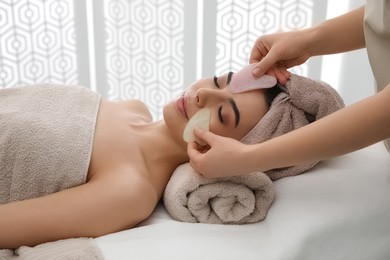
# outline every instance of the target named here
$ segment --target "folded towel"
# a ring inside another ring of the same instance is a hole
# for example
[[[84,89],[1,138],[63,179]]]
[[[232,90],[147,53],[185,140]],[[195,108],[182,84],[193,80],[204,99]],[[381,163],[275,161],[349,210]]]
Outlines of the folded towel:
[[[278,85],[282,92],[277,95],[274,99],[269,110],[253,129],[245,136],[240,141],[247,144],[260,143],[284,134],[299,128],[328,115],[344,107],[344,102],[340,95],[330,86],[326,83],[293,74],[284,86]],[[276,180],[285,177],[299,174],[311,168],[319,161],[295,166],[269,170],[265,172],[272,180]]]
[[[103,260],[104,256],[92,238],[79,238],[77,239],[66,239],[53,242],[44,243],[34,247],[23,246],[14,251],[12,250],[0,250],[0,260],[53,260],[51,259],[59,260]]]
[[[97,114],[100,101],[100,95],[84,87],[78,86],[34,85],[0,90],[0,162],[0,204],[39,197],[85,183],[91,154]]]
[[[266,217],[268,210],[274,199],[274,190],[272,182],[264,173],[253,173],[248,175],[217,179],[209,179],[205,178],[199,174],[191,167],[189,163],[185,163],[176,168],[165,189],[163,197],[164,204],[168,212],[174,219],[185,222],[219,224],[237,224],[252,223],[260,221]]]

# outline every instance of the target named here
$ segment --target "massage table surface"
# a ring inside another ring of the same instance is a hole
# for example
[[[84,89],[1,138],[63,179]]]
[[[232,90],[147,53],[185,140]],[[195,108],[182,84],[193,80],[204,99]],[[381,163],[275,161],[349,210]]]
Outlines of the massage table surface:
[[[100,237],[95,240],[107,260],[134,259],[140,260],[145,259],[184,259],[188,260],[209,259],[217,260],[242,259],[361,259],[390,259],[390,158],[382,142],[347,155],[324,161],[306,173],[301,175],[281,179],[275,182],[276,196],[265,220],[254,224],[234,225],[195,224],[179,222],[172,219],[160,203],[148,219],[132,229]]]

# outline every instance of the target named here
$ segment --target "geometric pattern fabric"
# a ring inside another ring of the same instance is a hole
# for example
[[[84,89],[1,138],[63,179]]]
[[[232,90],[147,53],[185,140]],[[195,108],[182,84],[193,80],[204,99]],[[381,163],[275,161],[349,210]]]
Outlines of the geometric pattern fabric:
[[[86,85],[100,92],[107,99],[140,99],[146,103],[155,119],[162,119],[162,106],[181,93],[198,75],[221,74],[231,71],[237,71],[248,62],[249,54],[255,39],[264,34],[282,31],[306,28],[312,25],[314,0],[204,0],[203,10],[199,14],[197,8],[199,1],[193,0],[0,0],[0,88],[45,82]],[[307,74],[307,68],[303,65],[293,72],[303,75]],[[201,58],[202,67],[208,68],[197,74],[199,54]],[[92,25],[86,18],[93,16]],[[85,5],[86,1],[92,2],[92,7]],[[208,53],[206,47],[212,47],[212,53]],[[92,53],[90,46],[96,46]],[[90,86],[91,82],[98,86]]]

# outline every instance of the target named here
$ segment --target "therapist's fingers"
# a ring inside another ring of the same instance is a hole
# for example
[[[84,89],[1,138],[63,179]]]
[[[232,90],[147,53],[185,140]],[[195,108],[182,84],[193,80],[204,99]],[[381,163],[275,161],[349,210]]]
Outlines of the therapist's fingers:
[[[189,143],[187,146],[187,153],[189,157],[190,161],[190,165],[199,173],[205,176],[204,174],[209,172],[212,165],[212,161],[215,161],[214,157],[210,154],[210,150],[213,149],[213,146],[219,136],[207,130],[202,129],[198,128],[195,128],[194,133],[196,137],[204,141],[207,144],[202,146],[195,142]]]
[[[199,156],[199,155],[203,153],[203,148],[195,141],[187,144],[187,153],[190,158],[195,158]]]
[[[290,78],[291,74],[287,69],[283,62],[278,62],[274,67],[273,72],[275,77],[277,78],[278,82],[282,84],[283,85],[286,83],[289,78]],[[268,72],[267,74],[269,74]]]
[[[208,150],[213,142],[213,141],[215,134],[212,133],[206,130],[198,128],[195,128],[194,131],[195,136],[204,141],[206,145],[201,145],[197,142],[192,142],[187,145],[187,153],[192,160],[197,159],[200,155]]]
[[[217,136],[213,133],[207,130],[200,128],[196,127],[194,130],[194,132],[195,136],[206,142],[208,145],[212,146],[212,145],[214,141]]]
[[[276,65],[274,64],[278,61],[278,57],[271,51],[272,52],[269,52],[255,65],[252,72],[253,76],[258,77],[264,74],[268,71]]]
[[[258,39],[255,43],[255,44],[252,48],[250,56],[249,61],[250,64],[254,63],[258,63],[261,60],[267,55],[268,51],[268,50],[264,44]]]
[[[203,169],[202,162],[203,162],[204,152],[205,152],[204,148],[200,146],[197,142],[193,141],[195,142],[188,143],[187,148],[187,153],[189,157],[190,160],[189,161],[190,165],[194,168],[194,170],[201,174]]]

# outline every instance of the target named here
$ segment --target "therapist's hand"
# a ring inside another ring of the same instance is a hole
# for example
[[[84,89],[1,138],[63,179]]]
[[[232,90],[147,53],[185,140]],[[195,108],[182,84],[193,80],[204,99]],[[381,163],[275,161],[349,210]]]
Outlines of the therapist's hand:
[[[234,139],[213,134],[213,133],[203,129],[195,129],[194,134],[208,144],[206,148],[202,148],[195,142],[189,143],[187,147],[187,151],[190,161],[191,166],[200,174],[207,178],[212,178],[229,177],[249,173],[245,163],[245,152],[248,146]]]
[[[257,63],[253,70],[253,76],[258,77],[266,73],[275,76],[281,84],[285,84],[290,76],[290,72],[286,69],[302,64],[308,60],[311,56],[308,50],[308,36],[306,31],[294,31],[292,32],[286,32],[267,35],[262,36],[257,39],[252,49],[250,57],[249,63]]]

